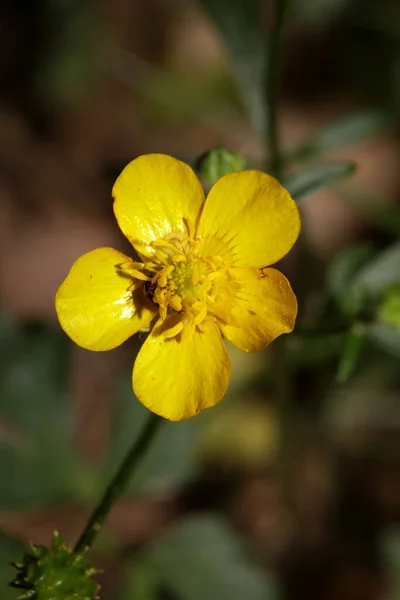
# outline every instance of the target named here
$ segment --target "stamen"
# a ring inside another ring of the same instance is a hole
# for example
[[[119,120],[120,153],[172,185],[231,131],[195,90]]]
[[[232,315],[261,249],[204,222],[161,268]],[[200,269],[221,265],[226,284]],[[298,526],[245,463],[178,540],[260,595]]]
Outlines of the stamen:
[[[182,309],[182,301],[181,297],[175,294],[169,300],[169,304],[172,309],[178,312],[180,312]]]
[[[163,334],[165,339],[170,339],[174,337],[180,333],[184,328],[184,325],[182,321],[179,321],[176,325],[171,328],[166,330]]]
[[[126,270],[127,273],[136,279],[144,281],[148,281],[151,279],[142,272],[136,269],[131,268]]]
[[[230,279],[228,271],[224,262],[219,256],[213,257],[205,257],[201,256],[202,241],[192,239],[183,232],[173,238],[157,240],[152,245],[155,254],[154,261],[129,266],[130,273],[138,280],[151,281],[151,285],[146,286],[147,294],[151,296],[153,301],[158,307],[160,319],[164,322],[173,313],[179,322],[165,332],[165,338],[172,338],[180,333],[182,339],[192,334],[198,329],[204,332],[204,322],[209,315],[216,315],[220,304],[219,298],[224,289],[224,282]],[[186,224],[189,234],[193,236],[194,224],[187,220]],[[224,275],[223,282],[219,283],[220,275]]]

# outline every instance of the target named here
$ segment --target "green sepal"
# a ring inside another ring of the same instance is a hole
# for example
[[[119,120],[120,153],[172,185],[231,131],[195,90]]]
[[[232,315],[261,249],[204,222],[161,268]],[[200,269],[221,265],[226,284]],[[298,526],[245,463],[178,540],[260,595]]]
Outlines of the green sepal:
[[[53,542],[50,548],[40,545],[30,544],[30,552],[24,554],[22,561],[13,563],[17,571],[15,579],[11,582],[11,586],[21,590],[19,600],[94,600],[98,598],[99,584],[91,578],[98,572],[86,559],[85,552],[74,553],[57,532],[54,532]]]
[[[202,182],[211,186],[222,176],[230,173],[244,170],[246,166],[246,161],[241,155],[222,146],[217,146],[200,157],[197,162],[196,169]]]

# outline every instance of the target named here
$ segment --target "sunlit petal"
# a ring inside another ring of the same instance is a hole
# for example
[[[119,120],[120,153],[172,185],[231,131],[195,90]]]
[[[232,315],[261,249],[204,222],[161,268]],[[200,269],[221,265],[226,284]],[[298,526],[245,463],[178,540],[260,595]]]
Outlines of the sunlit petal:
[[[87,349],[98,351],[107,350],[117,347],[136,332],[150,323],[156,311],[154,305],[145,297],[142,287],[144,282],[137,282],[136,288],[132,289],[132,279],[121,271],[120,265],[131,262],[129,257],[111,248],[99,248],[80,257],[73,265],[67,277],[60,287],[56,295],[56,309],[61,326],[70,338],[79,345]]]
[[[180,335],[166,340],[159,326],[155,327],[143,345],[137,357],[133,372],[133,386],[136,395],[145,406],[157,414],[173,421],[177,421],[194,416],[202,410],[213,406],[220,401],[227,388],[230,372],[230,362],[219,329],[213,321],[209,320],[202,324],[202,331],[196,329],[192,334],[182,338]]]
[[[300,227],[300,220],[297,207],[287,191],[272,177],[259,171],[251,170],[226,175],[217,181],[210,191],[201,216],[198,231],[198,237],[205,238],[204,253],[211,253],[216,244],[215,240],[222,241],[226,249],[221,256],[235,266],[259,268],[273,264],[283,257],[291,248],[299,235]]]
[[[204,202],[204,194],[201,184],[192,169],[186,164],[170,156],[161,154],[151,154],[138,157],[126,166],[116,181],[112,191],[114,199],[114,212],[121,230],[141,255],[152,256],[154,251],[150,244],[160,238],[186,235],[196,225],[200,210]]]
[[[240,287],[231,301],[232,308],[230,313],[226,313],[226,323],[221,323],[221,330],[227,339],[241,349],[247,352],[258,352],[283,333],[288,333],[293,330],[297,314],[297,300],[286,277],[276,269],[266,268],[261,270],[238,268],[232,268],[232,273]]]

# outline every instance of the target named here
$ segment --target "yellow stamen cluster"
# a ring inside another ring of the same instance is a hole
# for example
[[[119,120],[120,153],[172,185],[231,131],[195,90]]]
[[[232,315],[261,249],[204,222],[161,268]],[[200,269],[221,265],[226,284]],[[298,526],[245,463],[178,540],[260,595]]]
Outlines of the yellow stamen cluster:
[[[166,327],[163,332],[165,338],[171,338],[179,334],[185,336],[193,332],[196,327],[201,328],[202,323],[212,308],[218,289],[215,281],[223,276],[225,281],[230,279],[228,270],[223,260],[219,257],[210,258],[201,256],[201,242],[187,237],[168,240],[159,240],[153,244],[154,252],[154,260],[144,263],[133,262],[120,267],[133,278],[132,290],[137,288],[137,283],[144,281],[144,291],[159,308],[159,315],[162,322],[166,322]]]

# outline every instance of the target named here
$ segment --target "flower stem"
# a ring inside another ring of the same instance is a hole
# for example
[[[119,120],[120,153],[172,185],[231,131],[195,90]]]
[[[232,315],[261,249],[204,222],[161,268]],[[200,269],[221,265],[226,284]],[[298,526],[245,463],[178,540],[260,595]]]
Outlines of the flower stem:
[[[123,460],[117,472],[107,488],[102,498],[90,517],[84,530],[75,546],[75,552],[86,552],[91,548],[96,538],[100,531],[105,520],[114,504],[124,491],[137,465],[152,441],[163,419],[150,412],[140,436],[136,439]]]
[[[267,142],[270,154],[270,172],[280,181],[282,177],[282,156],[280,147],[279,126],[277,115],[278,96],[279,92],[281,77],[281,70],[283,51],[284,25],[288,2],[288,0],[274,0],[273,4],[274,8],[274,21],[267,49],[268,47],[266,82],[267,90]]]

